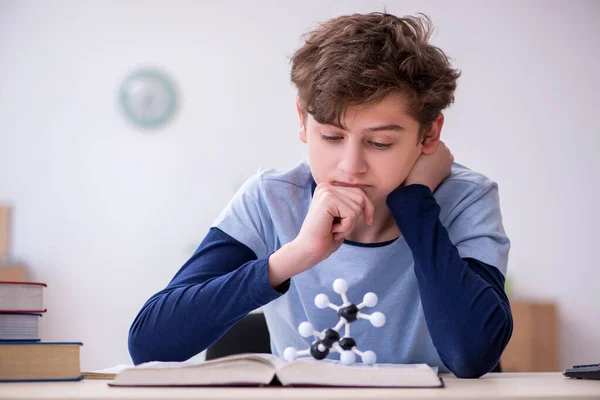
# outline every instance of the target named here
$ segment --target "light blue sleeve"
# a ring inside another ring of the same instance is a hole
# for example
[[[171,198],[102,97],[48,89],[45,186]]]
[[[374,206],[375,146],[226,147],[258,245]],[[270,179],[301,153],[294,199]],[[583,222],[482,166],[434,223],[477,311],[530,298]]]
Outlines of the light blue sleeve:
[[[457,248],[461,258],[473,258],[489,265],[497,267],[502,274],[506,276],[510,245],[510,241],[505,232],[503,225],[497,184],[489,181],[487,185],[483,186],[471,183],[462,184],[454,188],[461,191],[463,197],[449,213],[443,222],[447,229],[451,241]]]
[[[236,193],[217,219],[215,221],[212,226],[218,228],[235,239],[249,247],[255,253],[258,258],[264,257],[273,251],[274,235],[273,223],[268,209],[265,203],[261,188],[262,184],[262,173],[260,172],[254,176],[247,180]]]

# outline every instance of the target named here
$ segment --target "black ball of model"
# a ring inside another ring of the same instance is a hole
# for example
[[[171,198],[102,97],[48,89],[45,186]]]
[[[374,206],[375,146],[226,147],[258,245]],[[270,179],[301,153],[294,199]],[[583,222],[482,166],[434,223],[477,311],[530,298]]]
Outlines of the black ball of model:
[[[329,353],[329,348],[328,348],[324,346],[322,340],[315,340],[310,347],[310,352],[311,356],[317,360],[321,360],[326,358]],[[322,351],[318,348],[321,346],[325,347],[324,351]]]
[[[343,318],[349,323],[356,321],[358,319],[357,315],[359,311],[359,310],[355,304],[350,304],[347,306],[343,306],[339,308],[338,315],[339,317]]]
[[[340,345],[343,350],[352,350],[355,346],[356,348],[356,342],[353,338],[349,337],[345,337],[340,340]]]
[[[340,340],[340,336],[338,332],[335,330],[330,328],[325,331],[325,337],[322,341],[323,345],[328,348],[331,348],[334,344]]]

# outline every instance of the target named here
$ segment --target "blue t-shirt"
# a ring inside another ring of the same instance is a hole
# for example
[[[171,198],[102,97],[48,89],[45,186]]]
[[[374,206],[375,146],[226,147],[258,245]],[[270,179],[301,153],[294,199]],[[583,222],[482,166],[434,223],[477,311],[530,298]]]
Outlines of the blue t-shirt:
[[[302,337],[296,329],[301,322],[309,320],[318,331],[334,327],[339,319],[332,309],[318,309],[313,302],[316,294],[325,293],[335,305],[342,302],[332,288],[334,279],[343,278],[349,283],[348,299],[359,304],[366,292],[375,292],[380,300],[375,307],[362,309],[366,313],[381,311],[388,320],[383,327],[375,328],[367,320],[359,320],[351,324],[351,333],[360,351],[373,350],[377,355],[377,362],[396,363],[426,363],[452,372],[459,377],[478,377],[495,367],[512,333],[512,317],[509,303],[503,288],[510,244],[502,225],[497,184],[457,163],[453,165],[451,175],[432,193],[425,185],[411,185],[397,189],[388,196],[387,205],[402,234],[396,241],[367,245],[347,241],[326,260],[273,289],[268,282],[268,259],[271,254],[296,237],[299,232],[310,205],[315,184],[307,163],[303,162],[288,171],[264,170],[247,181],[217,219],[195,253],[180,269],[168,285],[146,302],[132,324],[129,336],[129,351],[135,363],[150,361],[183,361],[206,349],[249,312],[262,306],[268,323],[274,354],[281,356],[286,347],[307,348],[313,339]]]
[[[300,322],[309,321],[319,331],[335,326],[339,319],[334,309],[318,309],[313,301],[318,293],[325,293],[334,304],[342,305],[341,297],[331,288],[335,279],[342,278],[349,282],[348,298],[358,305],[366,292],[374,292],[379,298],[378,304],[371,310],[383,312],[388,320],[382,328],[375,328],[366,320],[359,320],[351,324],[351,333],[360,351],[373,350],[377,355],[377,363],[426,363],[444,368],[430,336],[424,316],[411,250],[403,236],[393,242],[371,245],[346,242],[328,258],[311,269],[293,277],[287,293],[265,305],[263,309],[269,328],[273,354],[282,355],[287,346],[306,350],[315,338],[303,338],[297,331]],[[260,258],[276,251],[298,235],[311,202],[314,183],[308,164],[304,161],[290,170],[280,171],[271,169],[262,171],[248,181],[238,192],[213,225],[250,248]],[[455,163],[450,177],[441,184],[434,195],[440,207],[440,219],[462,258],[473,258],[496,267],[505,276],[509,250],[509,241],[503,229],[496,184],[483,176]],[[339,358],[339,353],[330,352],[329,358]],[[369,313],[370,309],[365,307],[364,312]]]

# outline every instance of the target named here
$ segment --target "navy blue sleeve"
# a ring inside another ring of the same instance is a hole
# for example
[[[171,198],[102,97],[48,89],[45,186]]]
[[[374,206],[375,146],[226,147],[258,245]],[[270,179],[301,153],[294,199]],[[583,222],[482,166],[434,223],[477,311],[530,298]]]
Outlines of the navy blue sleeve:
[[[498,269],[473,259],[461,258],[457,249],[451,241],[446,229],[439,220],[440,208],[428,187],[423,185],[410,185],[396,190],[388,196],[387,203],[400,230],[412,252],[426,322],[435,347],[444,365],[459,378],[477,378],[493,369],[497,364],[512,334],[513,323],[509,302],[504,290],[504,277]]]
[[[217,228],[211,228],[195,253],[182,267],[165,289],[152,296],[144,305],[130,328],[128,345],[131,357],[135,365],[150,361],[184,361],[199,353],[215,342],[246,314],[268,303],[289,289],[289,280],[274,290],[268,282],[268,255],[258,259],[253,251],[243,244]]]

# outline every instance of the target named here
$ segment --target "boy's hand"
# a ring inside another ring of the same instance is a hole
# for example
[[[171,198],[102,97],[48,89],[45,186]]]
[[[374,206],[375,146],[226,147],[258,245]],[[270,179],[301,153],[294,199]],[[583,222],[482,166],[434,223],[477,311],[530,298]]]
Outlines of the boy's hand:
[[[413,184],[422,184],[428,186],[433,192],[442,181],[450,175],[452,165],[454,161],[454,157],[444,142],[440,141],[435,150],[429,154],[422,153],[417,160],[411,171],[405,180],[402,186],[407,186]]]
[[[366,223],[372,225],[375,207],[361,188],[335,186],[328,183],[322,183],[317,186],[313,195],[313,199],[299,234],[295,240],[297,246],[305,251],[307,258],[316,264],[327,258],[340,247],[344,239],[352,230],[358,218],[363,217]]]
[[[357,220],[363,216],[366,223],[372,225],[374,216],[374,206],[361,188],[335,186],[328,183],[321,183],[315,189],[309,210],[297,237],[270,255],[268,267],[268,282],[274,289],[290,278],[313,267],[328,257],[340,247],[344,239],[352,230]]]

